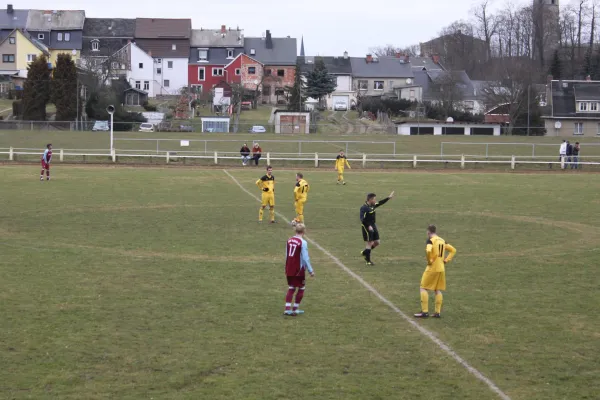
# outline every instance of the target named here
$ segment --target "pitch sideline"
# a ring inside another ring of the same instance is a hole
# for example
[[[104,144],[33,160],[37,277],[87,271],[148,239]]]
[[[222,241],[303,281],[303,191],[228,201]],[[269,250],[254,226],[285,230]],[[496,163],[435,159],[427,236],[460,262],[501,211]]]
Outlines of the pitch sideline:
[[[492,381],[471,365],[454,351],[451,347],[441,340],[432,332],[422,326],[406,314],[361,277],[346,266],[336,257],[315,241],[305,236],[307,241],[313,245],[328,257],[345,272],[357,281],[364,287],[416,329],[422,334],[427,337],[468,371],[472,375],[484,383],[503,400],[511,400],[511,398],[506,394]],[[256,200],[260,202],[260,198],[248,190],[232,175],[227,170],[223,169],[224,173],[229,176],[238,187],[247,194]],[[284,215],[276,211],[276,213],[280,218],[288,223],[291,223]]]

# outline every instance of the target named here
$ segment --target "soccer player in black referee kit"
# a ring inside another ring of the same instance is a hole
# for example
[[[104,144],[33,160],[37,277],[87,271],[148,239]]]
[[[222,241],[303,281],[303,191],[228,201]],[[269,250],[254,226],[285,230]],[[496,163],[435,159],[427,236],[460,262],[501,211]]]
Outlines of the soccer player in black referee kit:
[[[371,253],[380,243],[380,238],[376,223],[376,209],[387,202],[395,196],[393,191],[388,197],[378,202],[375,194],[371,193],[367,195],[366,203],[361,207],[360,211],[361,229],[366,248],[361,253],[369,267],[374,265],[371,260]]]

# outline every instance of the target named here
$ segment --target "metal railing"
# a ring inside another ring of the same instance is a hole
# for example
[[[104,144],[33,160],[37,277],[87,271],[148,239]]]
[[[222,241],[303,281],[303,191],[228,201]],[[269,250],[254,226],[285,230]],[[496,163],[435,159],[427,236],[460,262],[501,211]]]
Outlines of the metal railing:
[[[540,156],[492,156],[486,157],[482,155],[421,155],[399,154],[364,154],[360,155],[349,155],[348,160],[352,163],[358,163],[364,168],[371,168],[375,162],[380,165],[387,164],[409,164],[413,169],[422,164],[459,165],[462,170],[471,164],[505,166],[514,171],[518,165],[559,166],[563,169],[576,166],[600,166],[600,156],[586,156],[584,160],[580,158],[576,161],[572,158],[563,158],[558,161],[556,157]],[[117,163],[121,160],[158,161],[168,164],[175,162],[190,160],[208,160],[210,165],[218,165],[226,161],[236,160],[241,162],[241,156],[235,152],[170,151],[150,152],[143,150],[130,150],[114,149],[110,151],[103,149],[54,149],[58,156],[58,162],[108,162]],[[335,160],[338,153],[267,153],[261,158],[268,164],[274,162],[309,162],[317,168],[324,162],[330,166]],[[0,161],[39,162],[42,153],[42,149],[16,148],[0,148]]]
[[[491,153],[503,147],[510,146],[524,148],[524,152],[531,153],[531,157],[535,157],[541,153],[546,153],[549,158],[549,153],[555,153],[555,159],[559,157],[559,143],[534,143],[512,142],[498,142],[494,143],[484,142],[468,142],[456,141],[454,142],[442,142],[441,145],[440,152],[441,156],[461,154],[467,151],[464,150],[465,147],[476,147],[482,150],[485,148],[485,157],[488,158],[492,156]],[[586,149],[586,154],[590,153],[594,154],[596,153],[600,155],[600,142],[598,143],[585,142],[581,145]],[[449,152],[448,149],[454,146],[462,147],[464,149],[457,153]],[[590,146],[593,149],[590,151]],[[517,150],[513,148],[512,151]]]

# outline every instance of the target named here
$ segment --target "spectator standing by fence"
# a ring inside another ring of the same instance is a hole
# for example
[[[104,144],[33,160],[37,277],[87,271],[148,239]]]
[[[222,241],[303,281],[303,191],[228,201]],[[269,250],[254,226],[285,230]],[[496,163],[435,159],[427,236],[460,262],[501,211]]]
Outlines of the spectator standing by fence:
[[[560,146],[559,151],[559,163],[561,163],[561,166],[559,167],[562,167],[562,163],[564,158],[566,157],[567,151],[567,147],[568,145],[566,140],[563,140],[563,141]],[[552,163],[549,163],[549,167],[552,168]]]
[[[243,166],[246,166],[248,163],[250,159],[250,154],[251,152],[249,148],[245,142],[240,150],[240,154],[242,158],[242,162]]]
[[[576,142],[572,149],[572,158],[571,169],[579,169],[579,162],[580,146],[579,142]]]
[[[259,164],[259,161],[262,156],[262,150],[258,143],[255,143],[252,150],[252,157],[254,161],[256,166],[260,165]]]
[[[566,156],[567,156],[566,160],[566,164],[565,168],[571,165],[572,159],[573,149],[573,145],[568,141],[567,140],[567,145]]]

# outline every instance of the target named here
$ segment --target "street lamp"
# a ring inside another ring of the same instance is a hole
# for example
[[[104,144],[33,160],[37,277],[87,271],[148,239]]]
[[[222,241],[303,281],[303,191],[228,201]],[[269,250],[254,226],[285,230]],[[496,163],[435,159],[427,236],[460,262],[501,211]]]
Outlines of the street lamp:
[[[106,109],[110,116],[110,149],[112,153],[112,151],[114,147],[113,144],[113,133],[114,133],[113,129],[113,125],[115,108],[113,105],[109,105]]]

